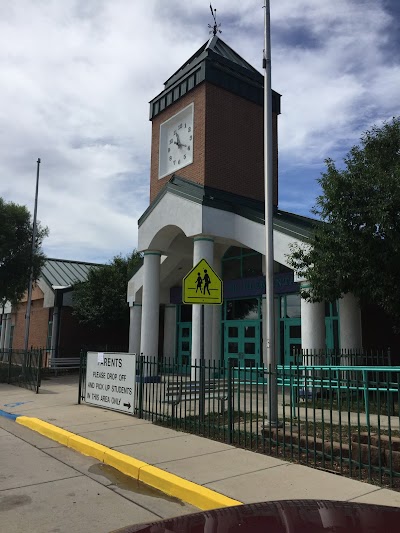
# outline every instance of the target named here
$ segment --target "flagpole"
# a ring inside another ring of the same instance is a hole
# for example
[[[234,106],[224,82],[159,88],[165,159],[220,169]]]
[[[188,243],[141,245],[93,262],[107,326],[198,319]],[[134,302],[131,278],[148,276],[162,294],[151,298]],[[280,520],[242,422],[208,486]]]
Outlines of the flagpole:
[[[31,309],[32,289],[33,279],[33,262],[36,249],[37,220],[38,195],[39,185],[39,172],[41,160],[38,157],[37,163],[36,184],[35,199],[34,210],[33,223],[32,240],[31,257],[30,274],[28,288],[27,305],[26,309],[25,322],[24,352],[26,358],[28,350],[29,338],[30,323]]]
[[[265,203],[265,257],[266,279],[266,316],[262,318],[267,322],[265,326],[266,340],[266,361],[268,368],[272,373],[268,378],[268,415],[270,423],[276,425],[278,421],[276,375],[276,366],[275,333],[273,280],[274,270],[273,231],[273,153],[272,102],[271,69],[270,11],[270,0],[265,0],[264,27],[264,56],[263,60],[264,74],[264,181]]]

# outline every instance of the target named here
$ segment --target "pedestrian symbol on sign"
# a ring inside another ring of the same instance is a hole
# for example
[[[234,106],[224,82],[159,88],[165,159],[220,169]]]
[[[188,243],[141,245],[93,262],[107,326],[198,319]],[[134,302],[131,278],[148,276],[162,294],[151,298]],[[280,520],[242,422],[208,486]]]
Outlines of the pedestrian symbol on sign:
[[[204,258],[184,277],[183,282],[183,303],[190,304],[208,304],[221,305],[223,301],[222,288],[222,281],[207,262]]]

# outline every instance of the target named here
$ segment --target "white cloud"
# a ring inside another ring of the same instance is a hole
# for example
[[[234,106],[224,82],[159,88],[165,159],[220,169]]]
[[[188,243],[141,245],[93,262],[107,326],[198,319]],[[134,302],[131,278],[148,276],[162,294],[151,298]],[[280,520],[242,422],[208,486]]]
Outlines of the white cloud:
[[[109,259],[119,252],[126,253],[137,244],[137,220],[148,205],[151,124],[148,120],[148,101],[161,91],[163,82],[208,39],[207,23],[211,23],[208,3],[201,0],[186,2],[155,0],[62,0],[20,0],[0,3],[0,196],[32,207],[37,157],[42,157],[39,217],[52,231],[46,242],[46,252],[51,256],[91,260]],[[323,159],[328,156],[342,157],[368,127],[398,113],[400,64],[397,56],[389,55],[391,17],[380,1],[339,0],[333,4],[316,0],[281,0],[271,3],[273,87],[283,95],[279,131],[281,180],[280,199],[282,207],[305,213],[314,202],[317,189],[314,181],[319,175]],[[263,1],[220,0],[214,4],[223,30],[222,38],[255,67],[261,67],[263,40]]]

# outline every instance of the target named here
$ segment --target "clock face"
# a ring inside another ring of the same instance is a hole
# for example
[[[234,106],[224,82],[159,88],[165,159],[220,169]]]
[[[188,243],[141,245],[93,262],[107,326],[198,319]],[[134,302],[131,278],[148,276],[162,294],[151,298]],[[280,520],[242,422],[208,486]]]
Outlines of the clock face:
[[[193,159],[193,104],[191,104],[160,125],[160,131],[159,166],[159,179],[176,171],[192,163]]]

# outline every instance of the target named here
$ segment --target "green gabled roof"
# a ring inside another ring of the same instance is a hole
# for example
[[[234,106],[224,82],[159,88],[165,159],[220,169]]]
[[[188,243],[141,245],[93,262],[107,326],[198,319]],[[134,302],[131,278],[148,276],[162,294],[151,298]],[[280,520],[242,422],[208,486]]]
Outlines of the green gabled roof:
[[[195,54],[191,57],[165,82],[163,91],[150,101],[150,119],[152,119],[186,94],[205,81],[209,82],[262,106],[264,102],[264,78],[262,74],[245,60],[216,35],[200,47]],[[273,112],[280,114],[280,94],[272,90],[272,98]]]
[[[246,75],[263,86],[263,77],[258,70],[253,67],[238,54],[221,39],[217,36],[213,36],[210,40],[203,44],[204,45],[176,71],[164,84],[166,89],[172,85],[187,73],[198,65],[207,58],[212,58],[216,61],[229,62],[232,68],[238,68],[241,73]]]
[[[93,268],[98,267],[103,265],[96,263],[91,263],[76,261],[57,259],[51,258],[47,258],[41,272],[41,276],[50,287],[56,286],[61,287],[67,287],[72,285],[78,281],[86,281],[89,271]]]
[[[175,195],[203,205],[222,210],[235,213],[245,218],[261,224],[265,224],[264,202],[237,195],[232,193],[194,183],[176,175],[173,175],[154,200],[139,219],[138,223],[139,228],[165,195],[169,192]],[[273,223],[276,230],[301,240],[307,240],[310,236],[315,226],[322,223],[318,220],[277,209],[274,214]]]
[[[274,229],[282,232],[299,239],[300,240],[307,240],[311,235],[316,226],[323,224],[320,220],[292,213],[277,209],[273,217]]]

